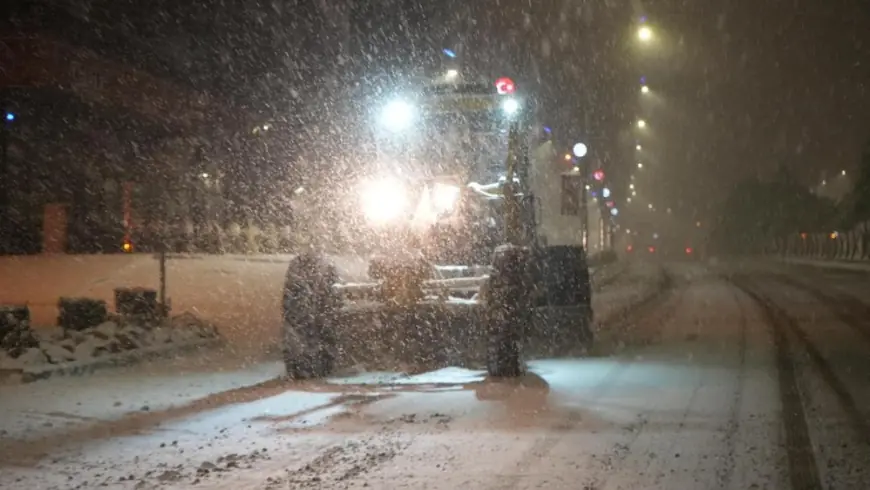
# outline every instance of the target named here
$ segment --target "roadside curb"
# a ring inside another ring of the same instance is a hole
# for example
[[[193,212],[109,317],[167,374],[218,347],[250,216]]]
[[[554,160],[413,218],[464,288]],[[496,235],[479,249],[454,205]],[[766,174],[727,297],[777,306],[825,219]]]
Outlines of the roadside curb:
[[[101,369],[133,365],[144,361],[163,358],[200,349],[211,349],[221,346],[225,340],[219,338],[213,338],[193,341],[156,346],[121,353],[85,361],[76,361],[45,367],[0,370],[0,382],[16,378],[23,384],[44,380],[54,377],[71,376],[80,376],[92,373]]]
[[[833,260],[824,260],[797,258],[787,258],[778,258],[778,262],[789,265],[796,265],[832,269],[847,270],[857,272],[870,272],[870,261],[862,260],[847,260],[843,259]]]

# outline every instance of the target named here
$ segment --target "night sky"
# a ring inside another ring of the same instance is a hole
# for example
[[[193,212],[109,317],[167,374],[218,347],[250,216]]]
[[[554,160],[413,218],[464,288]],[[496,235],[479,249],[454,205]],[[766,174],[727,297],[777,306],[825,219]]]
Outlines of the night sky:
[[[369,71],[402,71],[431,63],[441,46],[465,46],[477,67],[510,73],[529,86],[543,104],[543,118],[566,150],[575,139],[589,140],[593,156],[605,160],[616,191],[624,193],[632,173],[642,198],[687,218],[709,215],[734,181],[753,174],[767,175],[780,164],[788,165],[808,186],[828,174],[855,169],[862,144],[870,139],[870,4],[863,0],[686,2],[580,2],[567,0],[467,2],[383,1],[379,2],[226,0],[206,2],[77,0],[50,7],[47,2],[19,1],[4,7],[15,13],[14,29],[40,29],[187,85],[216,93],[227,101],[274,118],[307,118],[293,93],[329,95],[330,87]],[[633,34],[643,14],[657,35],[653,44],[640,47]],[[644,171],[636,171],[635,141],[643,144]],[[646,98],[638,93],[640,76],[645,76],[653,92]],[[650,124],[642,134],[632,126],[640,116]],[[592,127],[582,128],[586,109]],[[322,103],[309,98],[312,108]]]

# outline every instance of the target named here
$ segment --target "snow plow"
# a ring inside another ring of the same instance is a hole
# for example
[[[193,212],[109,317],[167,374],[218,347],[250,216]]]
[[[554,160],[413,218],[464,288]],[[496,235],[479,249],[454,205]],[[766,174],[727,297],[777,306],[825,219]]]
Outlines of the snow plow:
[[[381,253],[369,262],[369,282],[341,284],[336,270],[321,253],[309,252],[296,257],[288,267],[283,296],[284,321],[282,345],[288,377],[299,379],[326,376],[345,366],[364,365],[377,369],[485,365],[492,375],[509,376],[522,374],[524,357],[566,355],[589,347],[592,342],[591,286],[579,215],[565,212],[562,192],[579,192],[580,175],[563,165],[549,140],[532,146],[527,130],[532,120],[515,92],[513,82],[503,78],[492,84],[443,83],[410,99],[385,105],[385,121],[392,127],[418,124],[418,139],[412,142],[406,135],[389,162],[405,162],[382,166],[377,175],[361,184],[360,208],[380,238]]]

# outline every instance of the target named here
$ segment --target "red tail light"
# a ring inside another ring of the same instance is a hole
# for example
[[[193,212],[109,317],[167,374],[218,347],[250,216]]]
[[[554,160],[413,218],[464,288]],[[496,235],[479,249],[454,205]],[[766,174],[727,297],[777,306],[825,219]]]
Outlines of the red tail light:
[[[651,246],[647,248],[650,253],[654,253],[655,251],[655,247]]]
[[[691,247],[687,247],[685,250],[686,254],[688,255],[692,254],[693,250]]]
[[[627,252],[631,252],[633,251],[633,247],[632,245],[628,245],[627,248]]]

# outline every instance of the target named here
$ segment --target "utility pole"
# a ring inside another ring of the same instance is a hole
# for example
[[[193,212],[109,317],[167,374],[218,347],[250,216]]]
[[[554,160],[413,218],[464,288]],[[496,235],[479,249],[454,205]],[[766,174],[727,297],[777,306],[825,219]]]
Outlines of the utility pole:
[[[14,113],[7,110],[5,104],[0,104],[3,119],[0,128],[0,253],[7,253],[9,248],[8,237],[12,235],[8,229],[9,223],[9,211],[11,196],[10,168],[8,157],[9,134],[11,125],[14,121],[15,117]]]
[[[582,242],[584,250],[588,250],[589,221],[588,223],[588,197],[589,175],[590,171],[589,167],[588,158],[580,158],[581,182],[581,197],[580,201],[581,229]],[[584,129],[585,139],[588,140],[589,130],[589,114],[588,107],[583,109],[584,115]]]

